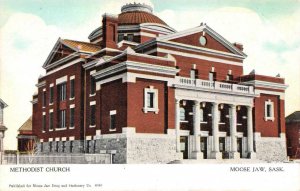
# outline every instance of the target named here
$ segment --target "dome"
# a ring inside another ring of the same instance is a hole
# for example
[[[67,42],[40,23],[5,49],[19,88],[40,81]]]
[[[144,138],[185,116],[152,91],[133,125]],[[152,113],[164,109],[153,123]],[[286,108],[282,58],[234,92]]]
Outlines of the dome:
[[[159,18],[152,13],[153,9],[148,5],[137,3],[133,3],[135,4],[127,4],[121,7],[121,14],[119,14],[118,19],[119,24],[122,25],[136,24],[147,23],[155,23],[165,25],[167,26],[167,24]]]

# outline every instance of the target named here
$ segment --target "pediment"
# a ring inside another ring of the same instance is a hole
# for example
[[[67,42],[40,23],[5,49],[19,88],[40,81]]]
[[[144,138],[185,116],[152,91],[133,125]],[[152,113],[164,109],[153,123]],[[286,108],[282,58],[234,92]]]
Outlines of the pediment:
[[[196,47],[202,49],[206,49],[210,50],[223,52],[236,55],[243,57],[244,57],[248,56],[233,44],[228,41],[223,37],[205,24],[198,27],[179,32],[172,34],[160,37],[157,40],[166,42],[170,42],[177,43],[188,46]],[[203,38],[204,36],[204,41]],[[201,40],[199,39],[202,38]],[[203,41],[205,42],[204,44]]]
[[[68,56],[77,51],[77,50],[72,48],[72,47],[65,45],[61,39],[59,38],[53,48],[48,56],[46,61],[45,62],[43,66],[44,68],[51,64]]]

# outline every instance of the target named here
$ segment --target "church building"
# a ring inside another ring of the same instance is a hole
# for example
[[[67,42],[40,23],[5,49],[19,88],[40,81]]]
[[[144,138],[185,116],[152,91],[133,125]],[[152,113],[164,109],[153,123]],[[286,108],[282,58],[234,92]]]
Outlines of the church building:
[[[283,78],[261,75],[253,72],[244,75],[243,62],[247,56],[243,51],[243,45],[239,43],[231,43],[205,23],[190,29],[178,32],[158,17],[153,14],[153,8],[147,5],[135,3],[123,5],[119,15],[104,14],[100,25],[88,36],[89,42],[59,38],[42,67],[46,70],[46,75],[39,77],[37,85],[38,91],[33,97],[32,132],[36,136],[39,153],[112,153],[114,163],[168,163],[176,160],[191,159],[202,160],[245,159],[249,160],[282,161],[286,160],[286,148],[284,102],[286,85]]]

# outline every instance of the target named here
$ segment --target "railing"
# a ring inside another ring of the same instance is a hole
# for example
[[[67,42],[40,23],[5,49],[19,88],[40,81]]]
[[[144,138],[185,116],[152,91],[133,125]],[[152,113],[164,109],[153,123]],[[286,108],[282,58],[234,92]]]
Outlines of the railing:
[[[220,82],[216,81],[211,81],[198,79],[194,79],[183,77],[179,77],[178,75],[175,79],[175,84],[178,85],[193,87],[208,89],[220,90],[221,91],[233,92],[249,94],[254,94],[254,91],[253,86],[248,86],[236,84]]]
[[[111,154],[50,154],[52,155],[44,154],[32,154],[34,155],[28,154],[8,154],[4,155],[4,164],[111,164],[112,162]]]

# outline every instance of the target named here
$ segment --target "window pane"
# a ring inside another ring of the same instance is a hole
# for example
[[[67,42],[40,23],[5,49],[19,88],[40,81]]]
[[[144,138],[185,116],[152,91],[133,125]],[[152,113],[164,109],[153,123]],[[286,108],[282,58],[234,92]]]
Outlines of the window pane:
[[[115,129],[116,127],[116,121],[115,116],[117,115],[110,115],[110,129]]]
[[[267,117],[272,117],[271,112],[271,105],[269,103],[267,106]]]
[[[128,42],[129,41],[133,41],[133,34],[128,34],[127,37]]]
[[[74,108],[71,108],[70,111],[70,127],[74,127],[74,110],[75,112]]]
[[[147,107],[150,108],[154,108],[154,93],[152,92],[148,92],[147,95]]]
[[[53,87],[50,87],[50,92],[49,99],[49,103],[53,103],[53,96],[54,92],[53,91]]]
[[[43,115],[42,128],[43,131],[45,131],[46,127],[46,115]]]
[[[185,109],[181,107],[180,110],[180,119],[181,121],[185,121]]]
[[[195,79],[195,70],[191,70],[190,73],[190,78]]]
[[[75,80],[71,80],[70,83],[70,98],[74,98],[75,94]]]
[[[95,125],[95,109],[96,109],[95,105],[92,105],[91,108],[91,112],[90,110],[91,114],[90,121],[90,125],[93,125],[91,126]]]
[[[91,76],[90,81],[90,92],[91,96],[93,94],[95,94],[95,90],[96,86],[94,78]]]
[[[49,115],[49,129],[52,130],[53,128],[53,113],[52,111]]]
[[[118,42],[122,41],[124,38],[124,34],[119,34],[118,37]]]

